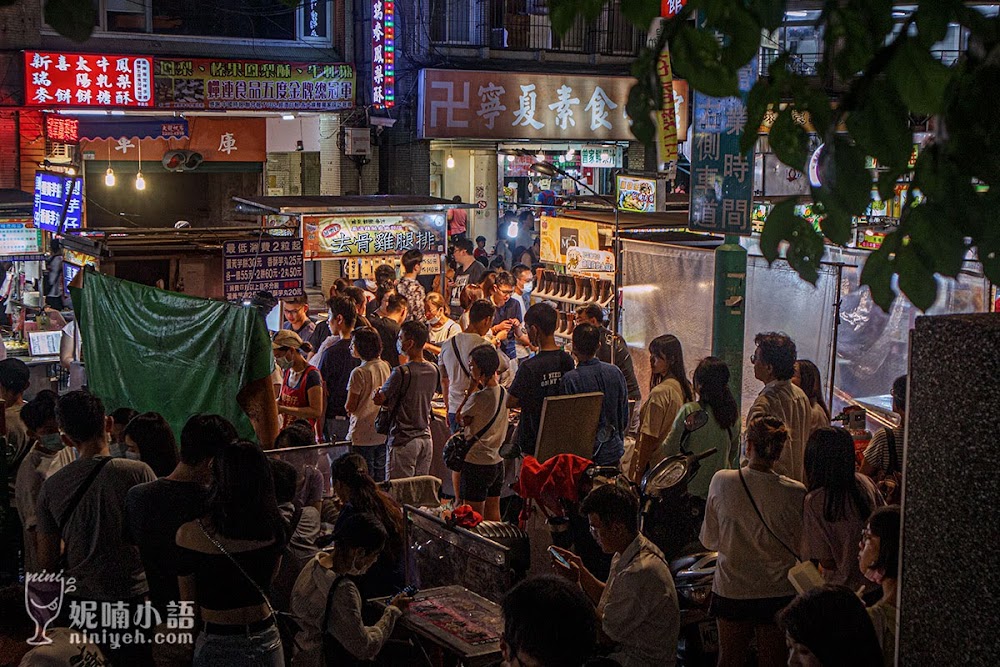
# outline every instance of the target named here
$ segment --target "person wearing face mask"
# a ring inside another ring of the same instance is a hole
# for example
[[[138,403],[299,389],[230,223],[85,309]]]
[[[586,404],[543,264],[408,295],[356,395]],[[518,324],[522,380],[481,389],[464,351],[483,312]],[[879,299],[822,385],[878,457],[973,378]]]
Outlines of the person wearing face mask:
[[[113,422],[110,436],[111,442],[109,448],[110,453],[112,457],[125,457],[125,453],[127,448],[124,442],[123,432],[128,423],[139,414],[136,410],[125,407],[114,410],[110,415]]]
[[[334,535],[333,547],[328,551],[321,552],[308,562],[299,576],[292,591],[291,609],[301,628],[294,639],[292,667],[318,667],[322,665],[352,665],[375,658],[391,635],[397,621],[405,612],[411,600],[405,593],[399,593],[392,598],[375,625],[367,626],[363,623],[361,594],[351,577],[364,574],[376,561],[386,542],[386,531],[373,515],[359,512],[339,523]]]
[[[874,510],[861,537],[859,556],[859,568],[868,580],[882,586],[882,597],[868,609],[881,647],[885,666],[890,667],[894,664],[897,629],[898,585],[898,568],[900,544],[901,514],[899,505],[891,505]]]
[[[461,326],[447,316],[447,304],[444,299],[439,293],[431,292],[424,298],[424,309],[429,331],[429,341],[424,350],[430,352],[436,359],[440,356],[442,347],[444,343],[461,332]]]
[[[178,461],[176,438],[169,424],[162,415],[154,412],[148,412],[139,415],[131,421],[123,433],[126,446],[126,458],[143,461],[152,468],[158,478],[167,476],[173,471]]]
[[[75,449],[66,447],[61,438],[55,412],[58,397],[54,392],[46,390],[38,393],[35,398],[23,407],[21,414],[29,438],[34,440],[34,444],[20,465],[16,476],[14,500],[22,526],[24,541],[24,565],[26,571],[33,571],[37,566],[36,527],[36,514],[38,494],[45,479],[75,459],[77,455]]]
[[[335,296],[328,301],[331,327],[334,335],[338,338],[325,352],[317,364],[323,381],[326,398],[325,417],[325,438],[331,442],[344,441],[349,431],[349,416],[345,407],[348,397],[348,385],[351,372],[360,365],[361,360],[352,355],[351,346],[357,315],[356,304],[347,296]]]
[[[321,430],[317,425],[322,423],[321,418],[323,414],[323,380],[318,368],[307,363],[305,356],[311,349],[308,343],[303,341],[295,332],[283,330],[277,333],[272,341],[272,346],[275,362],[282,372],[282,384],[278,399],[278,411],[283,429],[297,419],[306,419],[317,432],[317,436],[321,435]]]

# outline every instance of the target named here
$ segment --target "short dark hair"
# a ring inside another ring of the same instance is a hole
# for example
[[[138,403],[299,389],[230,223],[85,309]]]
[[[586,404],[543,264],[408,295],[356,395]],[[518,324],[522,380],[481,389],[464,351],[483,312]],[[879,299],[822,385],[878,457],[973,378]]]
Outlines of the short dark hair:
[[[42,390],[29,402],[24,405],[20,414],[20,418],[29,431],[35,432],[46,424],[55,421],[56,417],[55,412],[58,396],[53,390]]]
[[[57,420],[61,431],[75,441],[81,443],[90,441],[102,435],[105,431],[105,420],[106,416],[103,403],[96,395],[84,390],[76,390],[63,395],[59,400],[56,407]]]
[[[405,272],[410,272],[420,265],[423,259],[423,253],[418,249],[414,248],[406,251],[402,256],[401,261]]]
[[[876,509],[868,519],[868,528],[871,533],[879,538],[879,556],[873,565],[873,569],[883,572],[885,577],[898,578],[898,564],[900,549],[901,514],[899,505],[891,505]]]
[[[348,328],[353,328],[357,317],[356,305],[354,301],[348,297],[343,295],[338,295],[328,299],[327,305],[333,317],[342,316],[344,323]]]
[[[30,385],[30,370],[23,360],[15,358],[8,358],[0,361],[0,387],[18,395],[22,394]]]
[[[189,465],[197,465],[209,459],[214,458],[221,447],[234,441],[239,437],[234,425],[226,418],[216,414],[196,414],[188,419],[181,431],[180,440],[180,460]]]
[[[580,356],[590,358],[595,357],[599,349],[602,336],[602,332],[597,326],[587,323],[582,323],[584,324],[576,325],[572,333],[572,339],[573,351]]]
[[[496,309],[493,303],[488,300],[480,298],[473,302],[469,308],[469,320],[470,324],[480,322],[486,319],[492,320],[495,315]]]
[[[396,270],[391,264],[379,264],[374,271],[374,277],[376,285],[379,285],[385,281],[395,281],[396,277]]]
[[[475,240],[477,244],[481,242],[485,244],[487,240],[485,236],[481,235],[477,236]]]
[[[122,438],[130,438],[138,447],[140,459],[152,468],[157,477],[164,477],[170,474],[176,466],[178,461],[177,444],[174,434],[169,424],[161,414],[154,412],[146,412],[135,417],[125,428],[122,434]]]
[[[382,343],[381,338],[377,331],[370,327],[362,327],[353,331],[353,344],[359,356],[365,361],[369,361],[379,357],[382,351]]]
[[[296,493],[297,472],[295,466],[283,460],[275,458],[270,458],[269,461],[276,499],[279,504],[290,502],[294,500]]]
[[[822,665],[856,665],[860,667],[876,667],[883,664],[884,659],[872,620],[859,597],[845,586],[826,585],[811,590],[797,597],[779,613],[777,620],[779,626],[795,642],[804,646],[814,655]]]
[[[382,524],[373,514],[366,512],[353,513],[340,522],[334,534],[333,539],[337,546],[348,549],[359,548],[364,552],[369,554],[381,551],[386,543],[387,537],[386,531]]]
[[[630,533],[638,532],[639,504],[636,494],[630,490],[615,484],[606,484],[595,489],[589,493],[581,504],[579,511],[581,515],[596,514],[604,524],[619,523],[623,524]]]
[[[415,345],[418,349],[423,347],[429,341],[429,334],[427,326],[415,320],[410,320],[401,324],[400,331],[413,341]]]
[[[766,461],[773,464],[779,459],[789,439],[789,431],[781,420],[772,416],[764,416],[755,418],[749,422],[746,432],[746,441],[753,449],[756,454]]]
[[[472,254],[474,249],[474,245],[472,241],[464,237],[460,237],[453,242],[454,251],[461,250],[468,254]]]
[[[535,326],[546,336],[553,335],[556,329],[558,318],[557,312],[554,307],[545,302],[533,304],[524,315],[524,323],[525,327]]]
[[[470,352],[470,357],[475,363],[484,377],[488,378],[497,372],[499,365],[499,359],[496,348],[490,344],[484,344],[476,347]]]
[[[511,275],[516,279],[523,273],[527,272],[530,273],[531,269],[527,265],[520,263],[513,265],[510,271]]]
[[[494,276],[494,286],[504,286],[513,287],[516,283],[515,278],[508,272],[500,269]]]
[[[128,424],[133,418],[139,414],[136,410],[126,407],[121,407],[114,410],[110,415],[113,421],[117,425],[124,426]]]
[[[396,313],[401,311],[407,304],[406,299],[397,293],[391,292],[385,299],[385,311],[388,313]]]
[[[341,294],[347,297],[354,302],[355,306],[364,306],[367,301],[362,289],[353,285],[349,285],[342,290]]]
[[[756,334],[754,342],[760,351],[759,361],[772,367],[772,372],[777,380],[790,380],[794,375],[797,353],[795,344],[787,334],[776,332],[764,332]]]
[[[281,430],[276,437],[274,445],[274,449],[282,449],[296,447],[303,447],[316,444],[316,439],[313,430],[307,423],[309,422],[299,423],[297,421],[290,424]]]
[[[532,658],[544,667],[579,667],[594,653],[598,628],[597,618],[592,604],[580,589],[561,578],[549,575],[525,579],[508,591],[503,600],[504,641],[513,655],[521,653]]]
[[[605,310],[597,303],[592,302],[578,306],[575,311],[577,314],[587,318],[593,319],[597,321],[600,326],[605,322]]]
[[[907,375],[902,375],[894,380],[891,391],[893,406],[893,411],[905,410],[907,398]]]

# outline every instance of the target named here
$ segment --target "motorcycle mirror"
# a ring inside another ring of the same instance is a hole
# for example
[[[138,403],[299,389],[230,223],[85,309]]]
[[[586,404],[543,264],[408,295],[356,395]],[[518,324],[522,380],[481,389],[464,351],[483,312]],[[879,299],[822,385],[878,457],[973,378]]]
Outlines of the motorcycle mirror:
[[[708,421],[708,413],[704,410],[699,410],[686,415],[684,422],[684,428],[688,433],[693,432],[703,427]]]

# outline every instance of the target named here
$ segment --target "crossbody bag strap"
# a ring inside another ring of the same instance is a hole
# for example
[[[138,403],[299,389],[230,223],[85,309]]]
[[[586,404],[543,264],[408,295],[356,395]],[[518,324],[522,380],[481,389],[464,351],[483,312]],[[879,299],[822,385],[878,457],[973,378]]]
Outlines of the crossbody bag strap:
[[[767,531],[795,558],[796,562],[801,562],[799,556],[779,537],[776,534],[770,527],[760,511],[752,495],[743,473],[742,467],[738,472],[742,484],[754,510]]]
[[[464,375],[471,380],[471,375],[469,371],[466,367],[462,360],[457,344],[456,336],[451,339],[451,341],[453,350],[457,360]]]
[[[390,415],[390,419],[394,422],[396,418],[402,402],[408,391],[410,383],[410,372],[405,364],[400,366],[400,371],[403,375],[401,392],[392,409]]]
[[[77,489],[60,518],[58,525],[61,534],[74,513],[82,499],[90,488],[105,465],[112,461],[110,456],[99,461],[90,472],[87,477],[80,485]]]
[[[248,573],[244,569],[234,557],[234,556],[227,551],[220,542],[207,531],[201,519],[199,519],[198,524],[204,535],[212,542],[214,546],[232,562],[239,571],[252,585],[262,597],[269,609],[272,615],[277,615],[266,593]]]
[[[487,424],[475,434],[469,442],[473,443],[479,440],[482,436],[486,434],[493,425],[498,417],[505,401],[505,392],[503,387],[500,387],[500,394],[496,410],[494,414]]]

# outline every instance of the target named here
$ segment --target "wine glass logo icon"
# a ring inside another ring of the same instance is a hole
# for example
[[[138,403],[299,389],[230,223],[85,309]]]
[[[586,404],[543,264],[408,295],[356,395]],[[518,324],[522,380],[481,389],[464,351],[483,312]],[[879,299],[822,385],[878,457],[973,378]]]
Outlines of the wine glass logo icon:
[[[28,573],[26,577],[25,590],[25,605],[27,613],[35,621],[35,631],[33,637],[27,640],[28,644],[37,646],[51,644],[52,640],[46,636],[46,631],[51,622],[58,617],[62,607],[66,583],[62,573],[55,574],[49,573]]]

